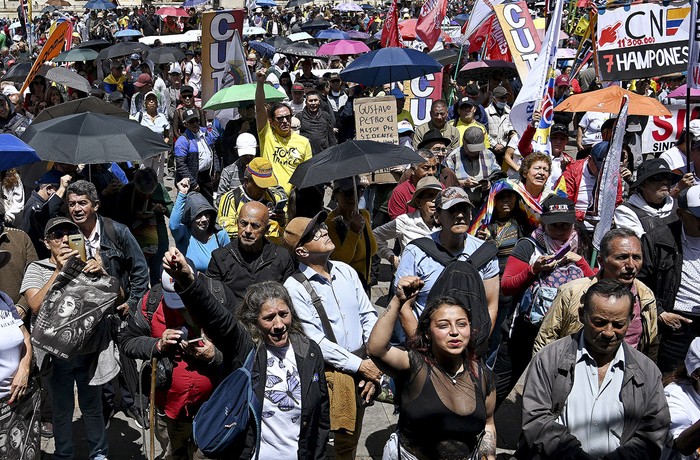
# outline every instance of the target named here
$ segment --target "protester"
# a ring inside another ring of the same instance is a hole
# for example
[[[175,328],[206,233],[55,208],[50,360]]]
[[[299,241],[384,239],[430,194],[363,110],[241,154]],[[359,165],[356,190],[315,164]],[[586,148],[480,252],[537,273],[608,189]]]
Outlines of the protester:
[[[408,344],[408,350],[390,346],[389,342],[396,322],[405,303],[421,289],[422,281],[416,277],[405,277],[398,281],[395,296],[373,329],[367,345],[368,353],[382,370],[394,378],[401,401],[397,434],[392,434],[384,450],[383,458],[402,459],[406,450],[413,458],[471,457],[478,449],[478,458],[496,459],[496,430],[493,416],[495,408],[495,394],[492,375],[485,365],[476,358],[470,327],[471,310],[451,297],[440,297],[431,301],[420,315],[414,337]]]
[[[497,86],[491,93],[491,103],[484,109],[488,118],[488,136],[491,147],[491,151],[499,158],[503,158],[507,146],[511,137],[515,132],[510,121],[510,108],[507,103],[508,95],[508,91],[502,86]]]
[[[451,151],[460,146],[461,138],[459,130],[452,124],[447,122],[448,112],[447,103],[443,100],[437,100],[432,103],[430,111],[430,120],[426,123],[416,126],[413,141],[414,147],[418,150],[426,146],[419,145],[423,142],[425,134],[432,130],[438,130],[441,136],[449,140],[449,144],[445,146]]]
[[[177,183],[178,193],[168,225],[179,250],[192,260],[196,269],[200,271],[206,270],[210,260],[212,251],[229,243],[230,239],[227,232],[216,223],[216,211],[202,194],[194,192],[190,193],[190,181],[185,178]]]
[[[180,252],[173,248],[164,257],[164,267],[176,281],[176,290],[193,318],[206,330],[213,343],[219,344],[225,362],[233,369],[241,365],[250,351],[255,350],[255,359],[252,372],[254,392],[261,403],[262,414],[260,432],[256,435],[254,418],[250,417],[246,433],[231,449],[225,458],[285,458],[293,451],[298,458],[324,458],[329,427],[329,398],[324,372],[323,356],[317,344],[305,335],[289,294],[281,284],[270,281],[249,286],[243,302],[235,317],[230,306],[221,305],[208,291],[201,276],[196,277]],[[283,405],[279,395],[289,397]],[[259,451],[254,452],[258,438],[260,442]]]
[[[459,117],[454,120],[454,125],[459,131],[460,146],[464,145],[464,138],[466,130],[471,127],[479,128],[486,139],[480,142],[483,142],[487,150],[490,146],[487,136],[487,131],[484,125],[475,119],[481,106],[472,99],[468,97],[463,97],[457,104],[457,106]]]
[[[246,168],[256,155],[258,146],[257,141],[254,135],[249,133],[240,133],[237,137],[235,147],[238,158],[232,163],[225,167],[221,172],[217,194],[219,198],[231,190],[235,189],[241,185]]]
[[[0,202],[0,266],[3,275],[0,279],[0,292],[4,292],[14,303],[21,318],[25,319],[27,312],[27,303],[21,296],[21,286],[25,272],[27,266],[38,258],[31,239],[25,232],[19,229],[5,226],[5,214],[4,203]]]
[[[181,105],[177,107],[172,117],[172,131],[175,141],[184,134],[187,128],[185,117],[187,109],[196,111],[199,115],[200,125],[202,120],[205,120],[204,111],[195,105],[194,88],[189,85],[182,85],[179,92]]]
[[[522,412],[523,429],[520,445],[515,457],[519,459],[595,458],[616,455],[638,458],[659,458],[670,421],[669,410],[663,391],[660,372],[651,360],[625,343],[623,339],[628,328],[634,300],[628,287],[616,280],[601,280],[589,288],[584,297],[579,315],[583,328],[582,332],[561,339],[544,348],[534,356],[525,381]]]
[[[175,181],[180,182],[184,179],[188,179],[189,187],[194,191],[200,192],[209,202],[213,204],[213,174],[219,170],[218,157],[213,153],[212,146],[218,136],[214,131],[210,131],[205,127],[201,126],[202,120],[199,111],[192,109],[185,109],[183,119],[187,127],[180,137],[175,141],[174,150],[176,169]]]
[[[328,113],[321,109],[321,94],[314,90],[306,92],[306,99],[304,109],[300,112],[295,112],[295,116],[300,120],[300,129],[299,134],[309,139],[311,144],[312,154],[317,154],[330,147],[338,144],[333,129],[335,124]]]
[[[299,263],[299,273],[287,279],[285,284],[305,332],[315,342],[320,346],[327,366],[326,377],[329,386],[330,418],[330,428],[334,433],[335,456],[339,459],[354,459],[360,435],[366,406],[377,396],[377,387],[382,374],[367,356],[365,344],[376,321],[377,314],[365,292],[356,271],[346,263],[328,260],[335,247],[329,236],[325,222],[326,212],[321,212],[313,218],[298,217],[289,222],[284,233],[285,243]]]
[[[426,160],[421,163],[413,164],[410,169],[410,175],[406,180],[395,187],[391,193],[388,203],[388,214],[391,219],[395,219],[401,215],[415,212],[416,209],[409,204],[411,198],[416,189],[418,182],[423,178],[429,176],[435,176],[437,161],[432,151],[427,149],[419,149],[416,153]]]

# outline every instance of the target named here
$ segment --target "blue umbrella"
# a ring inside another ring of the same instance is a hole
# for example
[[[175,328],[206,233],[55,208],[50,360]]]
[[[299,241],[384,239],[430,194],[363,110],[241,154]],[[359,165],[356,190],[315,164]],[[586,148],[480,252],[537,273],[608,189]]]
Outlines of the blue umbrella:
[[[336,29],[327,29],[319,32],[316,36],[317,39],[340,40],[343,39],[348,39],[350,38],[347,33]]]
[[[4,171],[16,167],[36,162],[40,160],[35,150],[17,137],[11,134],[0,134],[0,171]]]
[[[87,9],[102,10],[111,9],[115,9],[116,5],[106,0],[90,0],[85,4],[84,8]]]
[[[393,48],[385,48],[362,55],[355,60],[339,74],[344,81],[359,83],[367,86],[374,87],[389,83],[407,80],[441,71],[443,66],[433,58],[422,52],[413,49]]]
[[[140,37],[143,35],[140,31],[132,29],[126,29],[118,31],[114,34],[114,37],[118,38],[133,37]]]
[[[183,2],[182,7],[191,7],[206,3],[207,3],[208,0],[187,0]]]
[[[258,41],[250,41],[248,44],[249,48],[253,49],[259,54],[264,57],[271,58],[275,55],[275,48],[271,45],[267,43]]]
[[[255,2],[257,7],[276,7],[276,2],[273,0],[256,0],[256,2]]]

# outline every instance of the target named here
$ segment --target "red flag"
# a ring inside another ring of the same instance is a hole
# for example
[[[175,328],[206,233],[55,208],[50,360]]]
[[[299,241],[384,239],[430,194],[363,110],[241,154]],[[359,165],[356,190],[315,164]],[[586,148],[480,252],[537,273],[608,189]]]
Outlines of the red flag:
[[[402,47],[402,43],[399,37],[398,18],[397,0],[393,0],[391,5],[386,15],[381,35],[380,45],[385,48],[390,47]]]
[[[425,0],[417,22],[416,33],[419,38],[425,43],[428,49],[432,49],[438,41],[441,33],[441,25],[446,13],[447,4],[447,0]]]

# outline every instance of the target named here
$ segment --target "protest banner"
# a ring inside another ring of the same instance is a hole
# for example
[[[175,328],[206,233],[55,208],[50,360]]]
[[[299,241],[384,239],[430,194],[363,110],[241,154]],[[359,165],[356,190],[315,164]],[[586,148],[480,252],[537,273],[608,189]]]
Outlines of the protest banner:
[[[599,79],[605,81],[629,80],[670,74],[687,70],[687,65],[689,50],[689,35],[691,19],[690,8],[686,2],[684,7],[673,4],[667,6],[653,3],[639,3],[613,9],[599,9],[597,24],[597,40],[596,51]]]
[[[115,278],[107,275],[83,273],[85,263],[77,258],[72,258],[66,263],[46,295],[31,334],[32,345],[62,359],[70,359],[86,346],[96,331],[102,318],[109,308],[114,308],[119,290],[119,281]]]
[[[405,109],[410,112],[416,126],[430,121],[430,112],[433,102],[442,99],[442,81],[443,77],[442,73],[436,73],[419,77],[404,83],[406,98],[406,104]]]
[[[538,56],[541,46],[541,42],[537,34],[533,20],[525,2],[520,1],[515,3],[511,3],[501,4],[494,6],[494,11],[501,28],[521,80],[525,81],[529,72]]]
[[[24,94],[29,84],[39,73],[44,63],[56,57],[61,51],[65,43],[65,35],[69,25],[67,21],[57,23],[55,28],[48,38],[34,62],[21,88],[20,93]]]
[[[244,14],[243,9],[237,9],[202,13],[202,83],[201,100],[208,100],[221,88],[226,73],[230,66],[227,59],[230,44],[233,39],[235,29],[242,37]]]
[[[356,140],[371,140],[380,142],[398,144],[398,128],[396,98],[392,96],[356,99],[353,103],[356,127]],[[372,173],[369,178],[370,182],[379,184],[396,183],[400,175],[392,172],[389,167]]]
[[[681,133],[685,126],[686,109],[685,105],[668,105],[664,106],[671,112],[671,117],[660,116],[648,117],[648,121],[642,133],[642,153],[653,153],[657,156],[675,145]],[[691,104],[690,109],[690,120],[700,118],[700,104]]]

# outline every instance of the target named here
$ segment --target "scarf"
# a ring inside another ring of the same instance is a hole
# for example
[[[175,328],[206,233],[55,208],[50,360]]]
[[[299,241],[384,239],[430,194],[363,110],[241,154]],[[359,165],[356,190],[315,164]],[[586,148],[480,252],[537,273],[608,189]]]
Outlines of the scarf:
[[[536,240],[541,247],[547,250],[547,254],[555,254],[561,247],[570,242],[571,251],[576,252],[578,249],[579,240],[578,233],[574,228],[571,235],[567,241],[554,240],[546,234],[542,226],[539,226],[532,232],[531,237]]]

